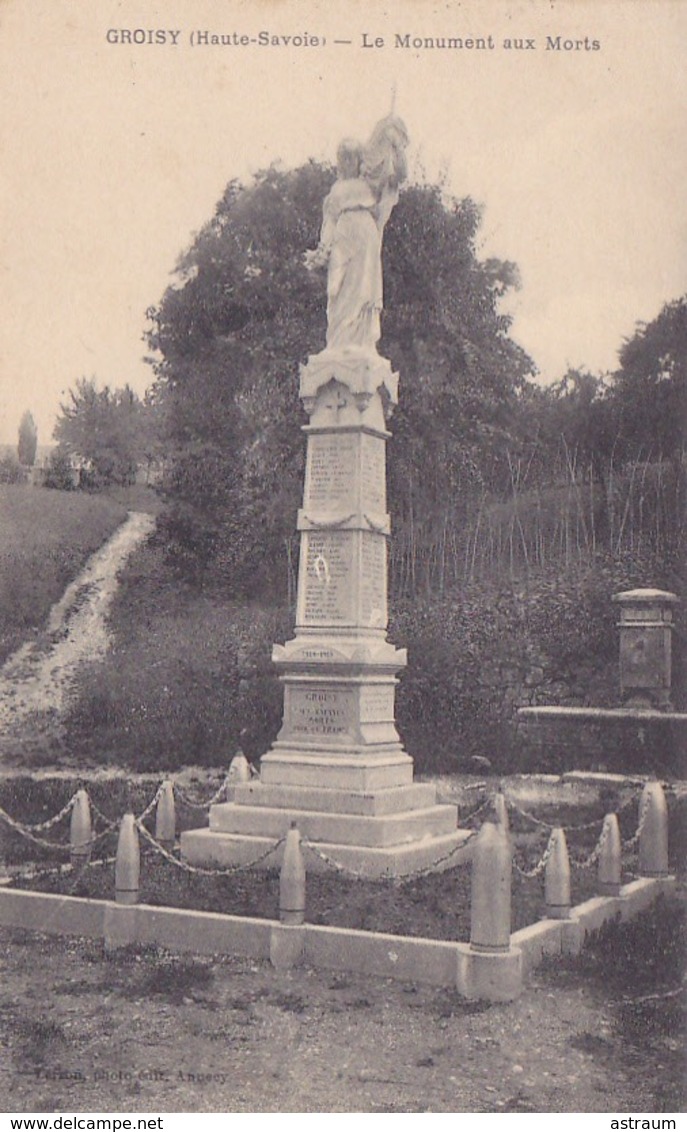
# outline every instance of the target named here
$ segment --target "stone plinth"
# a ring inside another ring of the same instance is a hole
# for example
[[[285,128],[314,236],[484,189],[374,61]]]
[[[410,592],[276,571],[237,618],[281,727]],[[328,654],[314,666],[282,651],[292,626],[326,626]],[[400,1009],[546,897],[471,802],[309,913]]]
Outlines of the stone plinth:
[[[437,804],[434,788],[413,783],[413,761],[403,749],[395,724],[394,691],[407,654],[387,641],[387,542],[391,526],[386,509],[386,420],[397,397],[397,380],[387,361],[371,350],[350,349],[317,354],[302,368],[300,394],[309,417],[303,506],[299,512],[300,554],[295,638],[273,649],[273,659],[284,687],[283,725],[273,747],[261,760],[260,781],[237,785],[233,802],[211,807],[210,829],[182,835],[182,852],[189,861],[227,864],[258,860],[295,820],[303,836],[334,861],[369,876],[396,875],[434,864],[460,845],[468,834],[457,829],[457,807]],[[324,860],[310,853],[305,859],[309,867]]]
[[[650,588],[642,588],[615,594],[612,600],[620,605],[620,688],[622,701],[627,707],[646,708],[655,707],[662,710],[671,710],[671,641],[673,626],[673,607],[679,600],[675,594]]]

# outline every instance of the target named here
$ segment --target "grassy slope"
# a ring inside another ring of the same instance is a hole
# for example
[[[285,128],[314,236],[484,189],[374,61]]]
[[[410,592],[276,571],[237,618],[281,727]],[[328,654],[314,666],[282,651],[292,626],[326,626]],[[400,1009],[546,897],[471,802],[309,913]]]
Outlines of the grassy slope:
[[[289,630],[289,616],[282,611],[238,602],[216,588],[209,593],[174,579],[173,565],[166,562],[164,546],[154,538],[134,554],[120,576],[121,585],[110,616],[115,641],[104,661],[83,674],[80,699],[68,722],[67,748],[80,762],[128,766],[140,770],[174,769],[188,764],[225,766],[240,744],[249,756],[262,754],[277,731],[281,717],[281,688],[272,673],[271,642],[284,640]]]
[[[52,604],[60,597],[66,586],[77,574],[87,559],[112,533],[127,515],[121,504],[103,497],[41,489],[24,485],[10,486],[0,485],[0,663],[45,619]]]

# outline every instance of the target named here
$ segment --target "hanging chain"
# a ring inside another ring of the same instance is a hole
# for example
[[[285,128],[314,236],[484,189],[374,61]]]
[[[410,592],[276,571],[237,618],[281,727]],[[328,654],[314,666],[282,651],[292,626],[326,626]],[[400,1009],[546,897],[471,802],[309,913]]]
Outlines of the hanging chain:
[[[110,818],[102,812],[89,796],[89,802],[92,812],[106,825],[108,832],[118,827],[119,822]]]
[[[550,830],[557,828],[561,828],[566,832],[586,831],[597,827],[603,823],[604,817],[597,819],[593,821],[575,826],[558,826],[553,823],[537,818],[536,816],[518,806],[511,799],[506,799],[508,807],[518,814],[538,826]]]
[[[38,837],[21,824],[14,819],[0,806],[0,819],[4,820],[12,829],[27,840],[43,848],[54,851],[66,851],[71,847],[62,843],[57,843]]]
[[[113,864],[116,860],[116,856],[106,857],[77,864],[69,863],[41,868],[32,868],[23,872],[12,872],[7,874],[7,880],[13,885],[18,882],[45,878],[51,876],[68,875],[77,870],[83,871],[106,864]]]
[[[591,852],[585,859],[581,860],[571,859],[570,864],[579,869],[585,869],[590,868],[598,862],[603,848],[610,834],[610,823],[605,822],[603,826],[598,840],[595,846]]]
[[[160,844],[139,821],[135,821],[137,828],[144,839],[157,853],[183,871],[193,874],[207,876],[227,876],[251,869],[262,863],[275,852],[286,841],[285,836],[275,842],[262,854],[249,862],[219,869],[210,869],[191,865],[177,858]]]
[[[440,866],[446,864],[479,835],[475,830],[469,837],[427,866],[401,874],[391,875],[384,875],[377,878],[372,878],[366,873],[354,869],[337,861],[314,844],[301,836],[301,846],[308,850],[330,867],[337,872],[351,877],[355,879],[369,880],[374,879],[394,883],[410,880],[436,872]]]
[[[164,779],[159,785],[155,794],[148,805],[138,817],[137,821],[141,822],[152,813],[156,807],[159,800],[162,795],[165,783]]]
[[[61,810],[53,817],[40,823],[26,824],[22,827],[28,831],[35,833],[48,830],[58,823],[70,813],[76,803],[78,792],[77,790]]]
[[[231,783],[231,779],[228,773],[218,789],[209,800],[201,803],[190,798],[175,783],[174,788],[175,798],[177,798],[185,805],[190,808],[200,811],[205,811],[211,806],[218,803],[226,793],[227,789]]]
[[[552,853],[555,840],[553,831],[552,831],[543,854],[535,866],[529,870],[522,867],[513,856],[513,865],[517,873],[522,877],[528,879],[534,878],[544,871]]]
[[[507,798],[506,800],[509,808],[534,824],[546,829],[561,828],[567,833],[580,832],[596,828],[604,822],[605,816],[590,822],[578,825],[562,826],[546,821],[537,817],[530,812],[516,805],[512,800]],[[627,810],[635,805],[635,798],[630,798],[615,812],[618,817]]]
[[[639,815],[638,826],[634,836],[622,843],[623,848],[628,849],[633,849],[638,845],[644,828],[650,805],[650,798],[648,793],[642,796],[642,803]]]
[[[466,814],[460,814],[460,818],[461,822],[471,820],[481,813],[489,808],[493,805],[493,797],[488,797],[475,809]]]

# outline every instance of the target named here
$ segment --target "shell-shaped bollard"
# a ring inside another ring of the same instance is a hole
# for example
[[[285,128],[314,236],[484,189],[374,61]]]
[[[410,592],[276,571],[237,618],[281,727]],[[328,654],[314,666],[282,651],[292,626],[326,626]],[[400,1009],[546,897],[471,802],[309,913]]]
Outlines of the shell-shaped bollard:
[[[173,783],[168,780],[163,783],[156,807],[155,832],[155,838],[163,848],[171,852],[174,847],[176,834],[176,815]]]
[[[300,842],[300,834],[294,823],[287,833],[280,876],[280,921],[284,924],[303,924],[305,916],[305,894],[306,878],[305,867]]]
[[[139,837],[133,813],[128,813],[123,816],[120,827],[115,866],[115,901],[120,904],[132,905],[138,903],[140,883],[140,854]]]
[[[474,950],[500,952],[508,950],[510,945],[511,921],[511,895],[512,851],[510,837],[500,824],[485,822],[477,836],[472,860],[471,899],[471,926],[470,945]]]
[[[71,812],[70,827],[70,856],[72,864],[77,865],[85,864],[90,858],[92,850],[92,826],[90,804],[86,789],[80,789],[76,795],[75,802]]]
[[[510,830],[510,826],[507,801],[504,793],[500,789],[494,796],[493,801],[493,805],[496,821],[508,833]]]
[[[546,916],[551,919],[565,919],[569,917],[571,905],[571,879],[568,849],[564,830],[559,827],[552,831],[549,846],[549,855],[545,868],[545,896]]]
[[[235,796],[235,787],[239,784],[248,782],[251,778],[251,766],[240,748],[231,760],[228,770],[225,785],[225,801],[232,802]]]
[[[228,772],[228,778],[232,784],[250,781],[251,776],[250,765],[243,752],[239,749],[231,760]]]
[[[618,817],[614,814],[609,814],[605,816],[601,837],[601,845],[598,861],[598,891],[600,896],[618,896],[621,886],[622,848]]]
[[[661,784],[657,781],[646,783],[640,804],[641,824],[639,839],[639,875],[646,877],[659,877],[668,873],[668,816],[665,795]]]

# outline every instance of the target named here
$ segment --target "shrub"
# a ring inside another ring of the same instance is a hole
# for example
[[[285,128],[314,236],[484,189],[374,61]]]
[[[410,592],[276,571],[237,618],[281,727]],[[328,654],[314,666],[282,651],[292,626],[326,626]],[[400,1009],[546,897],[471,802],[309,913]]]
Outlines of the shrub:
[[[285,638],[290,618],[281,611],[237,604],[219,589],[202,590],[179,581],[168,565],[160,539],[137,551],[124,573],[112,616],[116,639],[106,659],[83,675],[80,699],[68,719],[69,747],[82,762],[122,764],[140,771],[177,768],[190,764],[210,766],[226,765],[239,745],[250,758],[262,754],[274,739],[281,720],[281,689],[271,670],[271,642]]]
[[[48,459],[43,483],[45,487],[58,490],[67,491],[73,490],[75,486],[73,471],[69,457],[59,450],[52,453]]]
[[[21,484],[26,482],[27,478],[27,473],[25,468],[21,465],[16,456],[10,453],[8,453],[0,457],[0,484]]]
[[[522,770],[523,749],[516,725],[518,706],[562,703],[580,706],[618,707],[618,662],[617,607],[610,601],[614,592],[643,585],[655,585],[686,593],[677,568],[648,556],[615,558],[599,555],[593,564],[579,569],[541,571],[522,585],[479,579],[450,596],[396,604],[390,625],[393,638],[408,648],[409,664],[401,678],[397,699],[397,716],[400,730],[420,769],[438,771],[468,769],[474,755],[488,758],[497,772]],[[678,606],[674,653],[674,686],[679,700],[680,675],[684,668],[684,608]],[[528,770],[555,768],[527,765]]]

